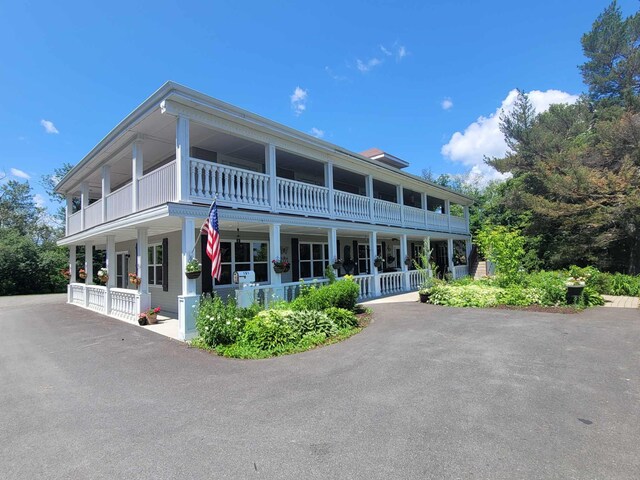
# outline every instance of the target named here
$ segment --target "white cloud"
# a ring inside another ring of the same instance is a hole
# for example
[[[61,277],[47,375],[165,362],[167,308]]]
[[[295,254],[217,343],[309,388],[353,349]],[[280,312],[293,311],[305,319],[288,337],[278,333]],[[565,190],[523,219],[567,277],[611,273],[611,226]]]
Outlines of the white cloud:
[[[44,197],[40,194],[35,194],[33,197],[34,202],[37,207],[40,208],[45,208],[46,204],[46,201]]]
[[[11,175],[12,175],[19,178],[26,179],[28,179],[27,180],[31,178],[30,175],[23,171],[16,168],[11,168],[10,171]]]
[[[482,174],[489,180],[507,177],[484,163],[484,157],[502,157],[507,153],[507,147],[503,135],[499,128],[499,118],[502,111],[509,112],[513,109],[514,103],[517,97],[517,90],[510,91],[499,107],[487,117],[481,116],[474,122],[467,126],[464,132],[455,132],[450,139],[441,149],[441,154],[452,161],[461,163],[471,169],[473,174]],[[551,104],[564,103],[575,103],[579,96],[557,90],[539,91],[535,90],[528,93],[529,98],[537,113],[541,113],[547,110]]]
[[[369,72],[373,68],[382,64],[382,60],[375,57],[363,62],[361,59],[356,59],[356,66],[359,71],[363,73]]]
[[[334,72],[330,67],[326,66],[325,69],[326,72],[333,80],[338,81],[344,81],[348,79],[346,76],[342,76],[335,73]]]
[[[390,51],[390,50],[386,48],[382,45],[380,45],[380,49],[385,55],[390,56],[394,54]]]
[[[405,47],[406,46],[399,45],[401,46],[397,46],[396,55],[398,61],[402,60],[405,57],[409,54]]]
[[[443,99],[441,103],[441,106],[443,110],[448,110],[452,108],[453,106],[453,101],[448,97],[447,97]]]
[[[308,99],[308,91],[301,88],[302,87],[297,86],[294,91],[290,98],[291,106],[297,116],[303,113],[306,109],[306,103]]]
[[[318,138],[323,138],[325,134],[326,133],[322,130],[315,127],[312,127],[310,131],[310,134],[315,137]]]
[[[55,126],[53,122],[48,120],[43,119],[39,122],[44,128],[46,133],[51,134],[59,134],[58,130]]]

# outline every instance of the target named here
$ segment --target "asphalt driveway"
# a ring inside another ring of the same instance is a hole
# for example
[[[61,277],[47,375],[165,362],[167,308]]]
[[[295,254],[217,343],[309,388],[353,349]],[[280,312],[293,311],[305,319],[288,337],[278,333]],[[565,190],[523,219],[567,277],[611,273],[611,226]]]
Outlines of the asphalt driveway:
[[[342,343],[292,356],[259,361],[239,361],[220,358],[133,326],[65,304],[62,296],[0,298],[0,476],[5,479],[132,478],[396,479],[636,479],[640,477],[640,313],[636,310],[598,308],[576,315],[543,314],[497,310],[452,309],[411,303],[375,305],[374,322],[363,332]]]

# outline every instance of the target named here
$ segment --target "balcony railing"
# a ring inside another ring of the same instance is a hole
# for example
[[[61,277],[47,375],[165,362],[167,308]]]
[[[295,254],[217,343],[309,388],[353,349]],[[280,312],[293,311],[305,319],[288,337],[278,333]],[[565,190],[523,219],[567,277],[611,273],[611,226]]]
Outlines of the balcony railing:
[[[378,199],[282,178],[276,178],[273,186],[269,175],[197,159],[190,157],[189,182],[189,200],[208,204],[215,196],[221,205],[354,221],[464,234],[468,233],[467,219],[460,217],[452,216]],[[177,163],[173,161],[146,174],[138,180],[138,198],[133,198],[133,184],[129,183],[98,200],[84,209],[69,216],[67,220],[67,235],[71,235],[100,224],[124,217],[134,212],[178,200],[178,186]]]

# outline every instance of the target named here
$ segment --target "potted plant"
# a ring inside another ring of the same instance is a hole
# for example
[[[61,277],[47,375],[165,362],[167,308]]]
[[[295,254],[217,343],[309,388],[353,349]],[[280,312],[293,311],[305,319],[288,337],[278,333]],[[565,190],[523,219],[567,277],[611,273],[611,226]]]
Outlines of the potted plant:
[[[342,267],[343,263],[341,259],[339,258],[334,258],[334,260],[332,264],[333,269],[338,270]]]
[[[70,280],[71,277],[70,270],[69,268],[64,268],[59,271],[66,280]]]
[[[287,260],[287,259],[283,257],[282,259],[279,257],[274,258],[272,261],[274,272],[279,274],[288,272],[290,268],[290,264]]]
[[[567,288],[567,303],[578,303],[581,296],[586,285],[586,279],[587,278],[575,275],[570,277],[566,280],[565,284]]]
[[[378,269],[382,269],[383,267],[384,259],[380,256],[376,256],[374,260],[374,266]]]
[[[140,313],[138,321],[140,326],[155,324],[157,323],[157,314],[162,310],[159,306],[154,308],[150,308],[144,312]]]
[[[434,286],[435,282],[432,277],[428,277],[423,280],[418,291],[421,304],[422,303],[427,303],[429,300],[431,289]]]
[[[135,273],[130,273],[128,274],[129,280],[129,282],[137,288],[140,286],[141,282],[141,277],[140,277]]]
[[[104,268],[99,269],[97,273],[97,276],[100,282],[104,285],[106,285],[109,279],[108,271],[107,268],[102,267]]]
[[[85,270],[81,268],[78,274],[79,278],[84,279],[88,278],[87,277],[87,274]]]
[[[387,257],[387,261],[388,263],[392,263],[395,262],[395,257],[392,255],[388,255]]]
[[[199,277],[201,273],[202,266],[195,257],[188,261],[185,271],[185,274],[188,279],[195,279]]]

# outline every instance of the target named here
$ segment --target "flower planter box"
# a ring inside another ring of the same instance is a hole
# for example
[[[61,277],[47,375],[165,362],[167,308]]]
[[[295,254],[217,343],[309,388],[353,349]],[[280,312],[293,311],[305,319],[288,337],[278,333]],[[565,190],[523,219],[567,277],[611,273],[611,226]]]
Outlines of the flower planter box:
[[[274,265],[273,268],[275,273],[280,274],[288,272],[290,269],[290,267],[288,266],[286,267]]]
[[[192,272],[185,272],[186,277],[189,279],[196,279],[201,275],[201,271],[194,271]]]
[[[566,299],[568,304],[574,304],[578,303],[585,287],[585,285],[567,285],[567,290]]]

